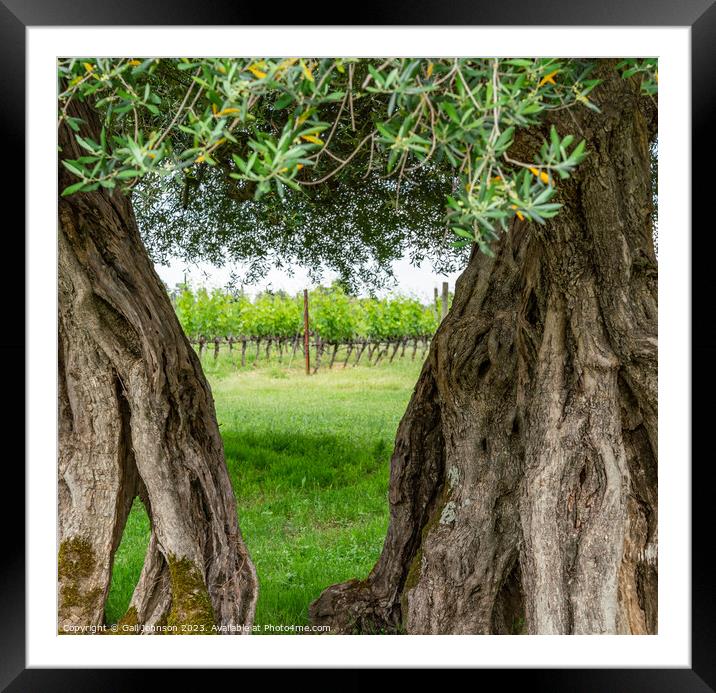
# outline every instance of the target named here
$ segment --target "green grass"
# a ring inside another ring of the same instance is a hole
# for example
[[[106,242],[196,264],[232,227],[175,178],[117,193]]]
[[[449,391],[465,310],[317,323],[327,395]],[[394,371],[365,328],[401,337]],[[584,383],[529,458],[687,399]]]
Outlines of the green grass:
[[[204,353],[203,363],[213,391],[230,476],[236,495],[242,532],[256,566],[260,587],[255,624],[307,624],[307,606],[326,586],[349,579],[365,577],[379,557],[388,523],[387,493],[390,457],[397,425],[404,412],[421,366],[420,351],[415,361],[406,358],[369,367],[323,369],[308,378],[301,372],[300,351],[290,370],[277,362],[258,368],[237,369],[226,351],[214,362],[213,355]],[[150,526],[140,503],[136,503],[116,557],[107,609],[107,622],[115,622],[125,611],[140,572]]]
[[[143,504],[136,498],[127,521],[121,544],[115,556],[112,577],[112,582],[105,609],[108,623],[114,623],[123,615],[127,608],[133,591],[140,575],[150,535],[150,522]]]

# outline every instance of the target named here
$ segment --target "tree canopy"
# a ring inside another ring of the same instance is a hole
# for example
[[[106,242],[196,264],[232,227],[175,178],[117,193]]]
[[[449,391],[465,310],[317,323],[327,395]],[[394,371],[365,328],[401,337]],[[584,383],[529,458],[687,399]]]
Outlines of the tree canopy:
[[[599,61],[543,58],[415,59],[282,58],[70,59],[59,60],[59,121],[71,126],[84,155],[62,163],[77,179],[63,194],[117,187],[133,194],[133,205],[148,248],[155,260],[178,254],[188,260],[249,260],[254,274],[287,262],[335,268],[346,281],[354,281],[356,271],[367,281],[377,283],[393,261],[408,252],[415,262],[428,257],[437,268],[450,269],[474,242],[485,252],[514,217],[540,223],[560,212],[555,191],[588,153],[579,132],[562,132],[547,123],[551,112],[575,108],[600,109],[591,94],[600,81],[594,70]],[[625,78],[639,79],[646,97],[656,94],[656,59],[613,61]],[[89,100],[101,117],[101,136],[90,137],[68,107],[73,99]],[[526,133],[539,135],[539,144],[526,149],[514,145]]]

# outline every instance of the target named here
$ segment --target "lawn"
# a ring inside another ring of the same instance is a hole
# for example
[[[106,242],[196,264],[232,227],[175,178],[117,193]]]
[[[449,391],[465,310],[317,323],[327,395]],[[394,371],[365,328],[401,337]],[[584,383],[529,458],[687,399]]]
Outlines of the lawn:
[[[391,364],[325,369],[307,378],[297,362],[290,369],[278,363],[257,368],[236,369],[227,353],[214,362],[212,354],[204,354],[203,363],[213,390],[228,468],[237,498],[241,528],[258,573],[260,588],[255,624],[306,625],[308,604],[326,587],[337,582],[366,576],[379,556],[387,528],[388,516],[387,494],[390,456],[397,427],[421,368],[419,352],[415,362],[406,357]],[[108,624],[116,621],[126,609],[139,575],[149,534],[149,523],[141,503],[135,502],[116,559],[106,612]]]

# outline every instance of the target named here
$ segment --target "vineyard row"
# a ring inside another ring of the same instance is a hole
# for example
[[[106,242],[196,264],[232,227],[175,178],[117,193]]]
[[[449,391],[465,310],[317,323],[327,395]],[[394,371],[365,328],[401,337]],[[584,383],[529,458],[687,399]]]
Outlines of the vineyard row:
[[[428,338],[434,334],[439,322],[439,307],[437,302],[426,305],[414,298],[398,295],[382,298],[367,298],[348,295],[340,286],[319,287],[307,293],[308,327],[304,327],[304,295],[293,296],[280,292],[264,292],[251,301],[245,294],[232,294],[219,289],[209,292],[202,288],[195,291],[185,287],[172,295],[175,310],[185,332],[190,339],[211,341],[216,337],[227,339],[231,336],[252,339],[289,341],[306,331],[315,336],[317,342],[345,345],[362,341],[378,342]]]
[[[349,340],[344,342],[326,341],[311,335],[316,341],[309,342],[309,349],[313,347],[311,361],[314,374],[324,364],[331,370],[337,363],[344,368],[350,364],[357,367],[362,361],[364,365],[375,366],[384,360],[391,364],[395,358],[409,357],[414,360],[420,347],[424,358],[431,338],[427,336],[374,341],[366,339]],[[305,355],[304,334],[297,333],[293,338],[277,337],[216,337],[209,339],[202,337],[190,341],[196,348],[201,359],[205,352],[213,352],[214,361],[218,358],[222,345],[228,345],[230,357],[235,356],[235,365],[247,366],[247,357],[253,355],[252,366],[257,367],[261,361],[270,362],[272,350],[281,365],[285,359],[290,367],[299,353],[303,359]],[[345,347],[345,354],[337,361],[338,351]]]

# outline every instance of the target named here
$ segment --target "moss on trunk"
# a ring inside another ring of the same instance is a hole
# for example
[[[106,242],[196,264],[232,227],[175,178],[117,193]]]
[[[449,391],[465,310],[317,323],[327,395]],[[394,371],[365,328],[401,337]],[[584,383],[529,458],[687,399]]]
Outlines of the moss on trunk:
[[[215,617],[211,601],[204,578],[197,566],[187,558],[180,558],[170,555],[168,561],[169,565],[172,601],[172,605],[166,624],[172,628],[171,633],[191,635],[214,634]]]
[[[104,595],[102,590],[98,587],[92,587],[91,579],[96,568],[96,556],[91,543],[82,537],[72,537],[62,542],[58,554],[59,608],[59,619],[61,625],[67,622],[84,626],[91,626],[94,622],[97,611],[102,608]],[[62,626],[59,631],[63,632]]]

